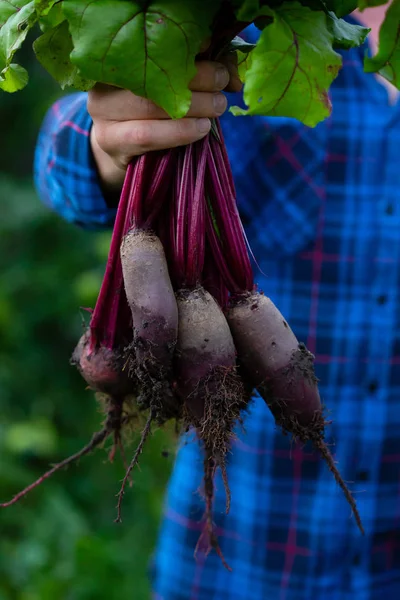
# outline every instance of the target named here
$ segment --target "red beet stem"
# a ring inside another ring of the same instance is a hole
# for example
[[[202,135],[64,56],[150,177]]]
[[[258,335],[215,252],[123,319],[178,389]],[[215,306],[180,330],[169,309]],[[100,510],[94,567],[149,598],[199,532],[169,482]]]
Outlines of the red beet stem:
[[[143,215],[144,211],[143,203],[144,191],[145,171],[147,155],[142,155],[137,160],[134,175],[132,180],[131,191],[129,197],[125,223],[122,235],[119,239],[119,247],[123,238],[131,228],[142,228],[144,224],[144,219]]]
[[[176,154],[175,150],[170,150],[159,155],[153,175],[149,191],[146,197],[145,208],[146,218],[143,227],[145,229],[149,229],[154,226],[154,222],[159,213],[161,208],[170,192],[170,185],[175,168],[175,164]]]
[[[181,257],[179,252],[177,234],[178,205],[179,201],[180,185],[180,179],[179,175],[182,171],[183,165],[183,155],[182,150],[180,147],[177,154],[175,167],[176,171],[173,183],[171,199],[168,213],[169,229],[169,263],[171,280],[175,288],[179,287],[178,283],[179,279],[179,273],[182,273],[184,269],[184,264],[181,264],[180,259]]]
[[[231,272],[227,264],[225,255],[222,248],[221,241],[216,230],[216,226],[210,202],[208,202],[206,212],[206,226],[207,236],[213,255],[213,257],[218,268],[224,283],[228,290],[236,294],[241,293],[241,289],[237,284],[235,276]]]
[[[207,184],[207,190],[215,221],[219,234],[218,239],[221,252],[225,257],[226,263],[231,276],[225,283],[229,290],[234,294],[240,291],[250,291],[253,287],[253,276],[242,225],[236,203],[233,185],[233,178],[231,173],[227,155],[222,153],[223,139],[218,140],[215,135],[210,135],[210,151],[208,155],[207,170],[209,177]],[[222,136],[222,131],[218,130],[218,137]],[[234,278],[235,284],[233,287],[231,278]],[[217,251],[214,243],[213,250]]]
[[[204,264],[205,248],[205,208],[204,185],[209,146],[207,137],[182,149],[175,166],[175,179],[169,216],[170,229],[171,263],[171,277],[176,288],[193,288],[200,282]]]
[[[189,206],[188,227],[188,233],[187,264],[185,285],[188,287],[194,287],[200,280],[204,264],[205,246],[205,212],[204,181],[209,147],[208,136],[205,138],[195,145],[195,153],[197,157],[195,186],[192,200]]]
[[[218,148],[220,152],[216,152],[217,163],[219,166],[222,159],[222,162],[225,167],[225,171],[231,193],[233,197],[236,197],[236,192],[233,175],[231,170],[230,163],[225,144],[222,130],[219,119],[215,119],[215,126],[217,131],[218,137],[213,136],[214,139],[210,141],[214,149]]]
[[[225,285],[220,272],[210,248],[206,248],[205,262],[202,275],[202,285],[215,299],[222,309],[227,309],[229,298],[229,292]]]
[[[165,153],[149,153],[134,160],[128,167],[119,203],[111,241],[109,254],[103,280],[90,325],[91,334],[90,351],[101,345],[110,349],[127,344],[131,341],[127,333],[131,331],[131,316],[124,289],[120,252],[120,246],[124,237],[132,227],[139,228],[150,228],[153,224],[160,211],[168,193],[168,184],[172,176],[173,168],[173,155],[171,150]]]
[[[182,167],[177,173],[177,178],[179,182],[179,188],[176,200],[176,230],[175,237],[176,241],[175,252],[175,261],[177,269],[176,275],[180,278],[179,285],[182,285],[185,278],[186,268],[186,239],[188,211],[188,200],[189,202],[188,190],[190,178],[190,172],[193,150],[193,145],[190,145],[185,148],[183,160],[182,164],[178,163],[178,167]]]
[[[124,292],[120,254],[120,244],[124,231],[132,185],[137,167],[137,163],[131,163],[128,167],[119,203],[110,246],[105,272],[96,305],[92,315],[90,326],[91,332],[91,352],[99,345],[103,345],[110,349],[115,348],[118,326],[118,322],[126,316],[130,320],[129,309]],[[128,310],[123,310],[124,303]]]

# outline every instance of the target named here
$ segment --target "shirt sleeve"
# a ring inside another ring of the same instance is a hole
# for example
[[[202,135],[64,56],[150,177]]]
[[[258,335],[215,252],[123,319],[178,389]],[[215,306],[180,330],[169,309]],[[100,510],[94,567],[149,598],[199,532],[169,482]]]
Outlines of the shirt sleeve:
[[[44,203],[68,221],[87,229],[102,229],[112,227],[117,210],[108,206],[104,198],[100,185],[96,167],[92,153],[89,138],[92,121],[86,107],[87,95],[82,93],[62,97],[48,111],[40,131],[34,159],[34,181],[39,196]]]

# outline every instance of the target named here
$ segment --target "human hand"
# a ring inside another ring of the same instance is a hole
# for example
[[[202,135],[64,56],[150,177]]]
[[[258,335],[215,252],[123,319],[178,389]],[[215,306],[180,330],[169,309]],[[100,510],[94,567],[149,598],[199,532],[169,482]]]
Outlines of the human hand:
[[[210,118],[221,116],[227,107],[227,100],[222,91],[239,91],[242,85],[238,76],[234,55],[229,55],[218,62],[201,60],[196,63],[197,73],[190,85],[192,100],[189,112],[183,119],[171,120],[167,113],[145,98],[137,96],[129,91],[101,84],[96,85],[88,94],[88,109],[93,121],[90,139],[93,153],[103,187],[107,192],[117,192],[121,188],[127,167],[132,158],[149,151],[166,149],[189,144],[203,138],[211,128]]]

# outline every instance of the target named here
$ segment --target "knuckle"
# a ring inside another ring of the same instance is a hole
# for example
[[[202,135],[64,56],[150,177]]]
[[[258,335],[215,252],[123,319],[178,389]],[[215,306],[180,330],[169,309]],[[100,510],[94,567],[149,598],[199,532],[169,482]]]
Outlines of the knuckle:
[[[93,89],[88,92],[87,101],[87,110],[89,114],[92,117],[93,121],[96,117],[98,105],[98,99],[99,101],[97,90]]]
[[[138,150],[143,152],[147,150],[151,147],[152,141],[152,127],[150,123],[138,121],[134,126],[133,129],[129,132],[130,142],[133,143]]]
[[[184,119],[180,119],[176,121],[176,134],[178,142],[186,142],[186,141],[196,137],[195,132],[196,134],[195,125],[195,119],[186,118]]]
[[[95,138],[98,145],[105,153],[110,154],[112,153],[113,146],[112,141],[112,136],[110,136],[109,128],[106,127],[100,124],[94,123],[93,127],[94,133]]]

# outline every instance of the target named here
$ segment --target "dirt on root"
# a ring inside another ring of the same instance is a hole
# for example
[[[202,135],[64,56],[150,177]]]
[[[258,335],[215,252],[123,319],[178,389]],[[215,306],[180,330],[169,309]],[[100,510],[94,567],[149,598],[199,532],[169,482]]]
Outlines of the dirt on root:
[[[215,466],[220,468],[226,494],[226,510],[229,511],[230,503],[230,491],[226,469],[226,456],[230,449],[234,436],[234,426],[243,423],[243,413],[247,408],[250,399],[246,393],[245,387],[239,376],[236,368],[216,367],[210,372],[208,377],[200,381],[193,394],[193,399],[189,396],[184,404],[183,413],[183,421],[187,428],[194,427],[200,440],[204,446],[206,453],[210,460],[214,461]],[[201,418],[197,417],[200,398],[203,403],[203,413]],[[195,409],[190,409],[191,400],[195,401]]]
[[[137,397],[137,405],[141,411],[152,410],[153,418],[158,425],[162,425],[171,419],[175,419],[179,421],[182,417],[183,404],[175,392],[172,379],[172,374],[166,372],[152,352],[149,343],[144,354],[146,358],[139,363],[136,356],[137,341],[133,343],[125,349],[125,363],[128,370],[129,376],[138,380],[140,384],[140,388]],[[141,351],[143,355],[143,341],[141,341]]]

